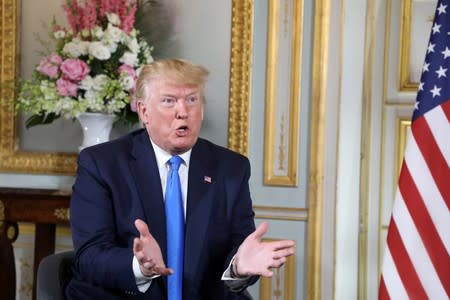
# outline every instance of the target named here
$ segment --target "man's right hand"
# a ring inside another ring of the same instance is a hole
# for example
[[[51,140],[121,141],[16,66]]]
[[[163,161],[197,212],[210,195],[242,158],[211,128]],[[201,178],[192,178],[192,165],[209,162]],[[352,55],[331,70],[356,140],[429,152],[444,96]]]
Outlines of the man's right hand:
[[[149,277],[156,275],[160,275],[164,276],[172,274],[174,270],[167,268],[163,260],[161,250],[157,242],[154,238],[150,233],[147,224],[143,221],[138,218],[135,222],[135,225],[140,234],[140,237],[134,239],[133,251],[136,258],[139,264],[142,274]]]

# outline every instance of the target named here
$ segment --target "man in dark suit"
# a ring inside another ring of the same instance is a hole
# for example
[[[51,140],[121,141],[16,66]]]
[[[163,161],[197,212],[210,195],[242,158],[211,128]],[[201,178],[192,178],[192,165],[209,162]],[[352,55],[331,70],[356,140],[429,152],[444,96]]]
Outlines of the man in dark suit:
[[[262,223],[255,231],[254,218],[249,189],[250,166],[248,159],[243,156],[198,137],[203,119],[204,86],[208,73],[203,67],[184,60],[158,60],[144,67],[138,79],[136,87],[137,110],[145,129],[138,130],[113,141],[88,148],[80,152],[76,181],[74,185],[71,206],[71,225],[76,256],[74,269],[75,275],[66,288],[66,296],[71,299],[190,299],[245,299],[244,291],[247,286],[256,282],[259,276],[272,276],[271,270],[284,264],[286,257],[294,254],[294,241],[261,242],[261,238],[267,230],[267,223]],[[174,268],[167,254],[172,238],[167,237],[173,226],[167,223],[174,207],[164,207],[168,203],[168,175],[173,173],[168,163],[175,155],[181,163],[177,175],[183,219],[181,233],[182,246],[177,246],[175,258],[181,260],[181,267]],[[174,278],[179,275],[180,282],[174,285]]]

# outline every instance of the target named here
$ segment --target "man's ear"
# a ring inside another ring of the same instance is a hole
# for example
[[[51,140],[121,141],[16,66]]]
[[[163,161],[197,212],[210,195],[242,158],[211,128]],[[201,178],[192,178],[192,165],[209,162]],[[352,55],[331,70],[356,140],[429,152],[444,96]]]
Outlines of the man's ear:
[[[148,110],[144,102],[140,100],[137,103],[137,110],[139,117],[141,120],[143,124],[147,124],[149,120]]]

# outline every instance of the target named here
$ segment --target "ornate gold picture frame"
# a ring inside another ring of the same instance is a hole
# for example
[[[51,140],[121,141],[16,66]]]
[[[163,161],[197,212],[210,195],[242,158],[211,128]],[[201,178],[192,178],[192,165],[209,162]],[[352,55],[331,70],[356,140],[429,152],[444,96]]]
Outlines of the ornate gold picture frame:
[[[12,90],[3,88],[0,91],[1,104],[0,109],[0,170],[10,172],[45,173],[74,174],[76,166],[76,153],[55,153],[23,151],[18,148],[18,137],[16,134],[16,121],[14,103],[15,96]],[[12,82],[17,78],[19,62],[19,48],[18,8],[19,6],[18,0],[0,0],[1,18],[0,36],[1,40],[0,49],[0,56],[1,60],[0,71],[0,82]]]
[[[248,155],[248,132],[250,91],[251,79],[251,68],[253,36],[253,0],[232,0],[232,7],[231,51],[230,74],[229,112],[228,129],[228,147],[244,155]]]

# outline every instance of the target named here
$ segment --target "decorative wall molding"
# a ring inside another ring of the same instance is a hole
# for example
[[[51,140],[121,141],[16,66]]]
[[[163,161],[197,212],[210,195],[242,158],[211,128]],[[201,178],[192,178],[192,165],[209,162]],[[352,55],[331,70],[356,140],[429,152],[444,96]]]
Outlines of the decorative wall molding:
[[[401,15],[399,18],[401,22],[400,29],[400,43],[398,64],[399,68],[398,80],[399,91],[404,92],[416,92],[421,72],[421,68],[428,40],[429,34],[433,19],[436,1],[401,0]]]
[[[276,186],[297,186],[298,176],[298,169],[299,118],[301,71],[303,19],[303,1],[291,0],[269,1],[267,56],[266,79],[266,90],[264,158],[264,184]]]
[[[397,139],[396,140],[396,151],[395,149],[396,157],[396,169],[395,174],[398,176],[400,173],[401,167],[403,160],[408,134],[410,130],[411,124],[411,118],[403,117],[397,117],[396,132]]]
[[[255,212],[255,217],[259,219],[285,220],[288,221],[308,221],[308,208],[289,208],[285,207],[267,206],[262,206],[254,205],[253,208]]]
[[[278,269],[273,269],[274,273],[273,277],[264,277],[260,279],[260,300],[269,300],[273,299],[280,300],[284,300],[299,299],[295,295],[295,279],[296,277],[295,256],[291,256],[287,258],[285,265]],[[276,239],[264,239],[264,241],[270,242],[278,240]]]

